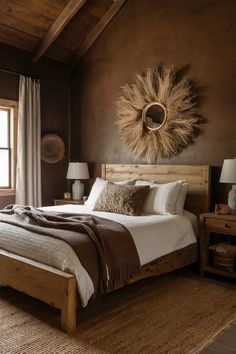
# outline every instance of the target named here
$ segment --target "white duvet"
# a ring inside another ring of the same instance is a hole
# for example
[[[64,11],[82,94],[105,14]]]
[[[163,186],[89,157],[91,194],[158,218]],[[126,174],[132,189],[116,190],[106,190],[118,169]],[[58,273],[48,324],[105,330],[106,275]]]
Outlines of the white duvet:
[[[87,206],[68,205],[47,207],[41,209],[49,211],[59,211],[71,213],[89,213],[119,222],[127,228],[132,235],[140,260],[142,266],[158,258],[196,242],[196,238],[194,232],[197,226],[197,218],[192,214],[185,211],[183,216],[173,215],[168,216],[158,215],[129,216],[118,214],[103,212],[97,212],[90,210]],[[77,285],[82,305],[86,306],[94,291],[93,284],[89,275],[80,262],[77,256],[69,245],[63,241],[46,236],[42,237],[29,231],[24,231],[24,236],[19,238],[17,232],[17,228],[4,223],[4,233],[0,238],[0,248],[5,250],[37,261],[65,271],[74,274],[77,280]],[[0,222],[0,228],[2,227]]]

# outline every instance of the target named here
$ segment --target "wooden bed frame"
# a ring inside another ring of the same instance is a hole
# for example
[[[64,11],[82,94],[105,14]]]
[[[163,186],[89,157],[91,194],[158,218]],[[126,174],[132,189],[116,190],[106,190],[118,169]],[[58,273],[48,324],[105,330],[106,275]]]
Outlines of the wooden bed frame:
[[[0,282],[4,283],[15,289],[25,293],[61,310],[61,328],[68,333],[75,333],[76,329],[76,311],[78,299],[75,276],[29,259],[1,250],[0,251]],[[198,215],[209,210],[210,198],[210,167],[205,165],[132,165],[102,164],[102,177],[107,180],[112,181],[118,181],[133,178],[149,180],[154,180],[163,183],[181,179],[185,179],[189,185],[189,192],[186,201],[186,209]],[[198,249],[197,244],[188,246],[183,249],[176,251],[142,267],[142,272],[136,277],[128,282],[131,283],[137,281],[146,277],[155,276],[166,273],[197,261]],[[127,284],[121,284],[122,287]]]

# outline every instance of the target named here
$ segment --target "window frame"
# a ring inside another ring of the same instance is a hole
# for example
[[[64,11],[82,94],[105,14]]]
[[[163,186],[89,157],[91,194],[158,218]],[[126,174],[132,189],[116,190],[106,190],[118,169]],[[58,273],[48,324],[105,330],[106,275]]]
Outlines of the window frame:
[[[16,181],[16,168],[17,146],[17,137],[18,115],[18,102],[16,101],[5,99],[1,99],[0,97],[0,109],[4,109],[9,111],[9,143],[8,148],[6,148],[10,153],[9,161],[10,163],[9,169],[10,177],[10,186],[6,187],[0,187],[0,196],[6,196],[15,195]]]
[[[7,146],[5,147],[0,145],[0,151],[8,151],[9,167],[9,184],[5,186],[0,186],[0,190],[6,189],[10,189],[11,187],[11,174],[12,170],[11,161],[12,160],[11,153],[12,155],[11,148],[11,128],[12,130],[11,123],[11,109],[9,108],[4,107],[0,106],[0,110],[2,111],[6,111],[7,113],[7,129],[8,133],[7,142]]]

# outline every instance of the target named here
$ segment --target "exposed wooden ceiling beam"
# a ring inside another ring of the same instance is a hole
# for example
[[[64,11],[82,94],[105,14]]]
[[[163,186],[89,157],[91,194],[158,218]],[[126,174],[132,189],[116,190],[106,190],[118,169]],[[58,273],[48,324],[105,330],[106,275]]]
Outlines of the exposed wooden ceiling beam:
[[[92,45],[107,26],[112,20],[127,0],[114,0],[114,2],[112,5],[105,14],[96,25],[81,44],[76,53],[75,58],[72,64],[71,69],[73,69],[76,64]]]
[[[57,18],[48,31],[42,39],[36,49],[36,53],[33,59],[33,61],[37,61],[40,57],[42,57],[49,47],[55,40],[59,35],[70,20],[77,12],[83,5],[86,1],[87,0],[70,0]]]

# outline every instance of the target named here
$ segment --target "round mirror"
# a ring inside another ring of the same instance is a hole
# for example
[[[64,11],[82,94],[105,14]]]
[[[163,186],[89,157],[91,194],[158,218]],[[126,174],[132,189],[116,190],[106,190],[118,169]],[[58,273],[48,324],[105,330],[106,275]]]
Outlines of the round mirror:
[[[142,118],[144,123],[147,128],[151,130],[155,130],[159,129],[165,124],[167,116],[167,113],[165,107],[160,103],[156,102],[152,102],[145,107],[142,114]]]

